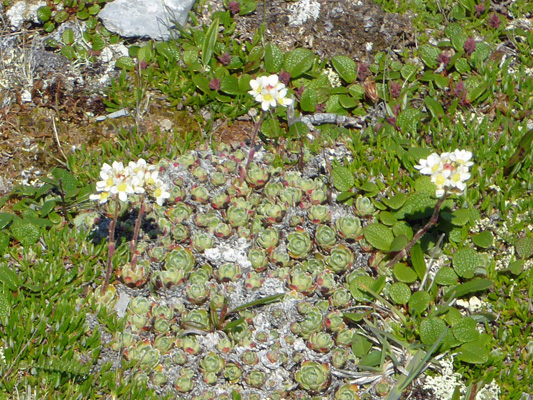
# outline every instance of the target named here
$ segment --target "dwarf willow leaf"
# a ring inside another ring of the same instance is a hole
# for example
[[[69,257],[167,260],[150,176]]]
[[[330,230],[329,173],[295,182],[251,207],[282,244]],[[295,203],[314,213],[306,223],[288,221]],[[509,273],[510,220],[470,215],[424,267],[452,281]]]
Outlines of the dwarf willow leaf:
[[[479,339],[473,342],[465,343],[457,349],[458,353],[456,357],[458,360],[466,362],[472,364],[483,364],[488,361],[490,352],[487,346],[488,339],[488,335],[482,335]]]
[[[433,317],[429,317],[422,320],[419,327],[420,337],[423,344],[430,345],[435,343],[446,329],[446,325],[444,321],[438,318]]]
[[[515,261],[510,263],[507,269],[510,272],[515,275],[519,275],[522,272],[524,264],[525,264],[524,260],[515,260]]]
[[[409,224],[404,221],[400,221],[393,225],[392,229],[395,236],[405,236],[409,239],[407,240],[412,240],[412,239],[414,235],[412,228]]]
[[[471,213],[470,214],[470,210],[466,209],[460,209],[456,210],[452,213],[443,213],[441,214],[444,219],[450,222],[455,226],[459,226],[460,227],[465,225],[469,222]]]
[[[9,316],[10,308],[9,302],[7,297],[5,293],[0,293],[0,320],[5,318]]]
[[[463,248],[456,251],[453,256],[452,260],[454,269],[458,276],[469,279],[473,277],[476,269],[480,263],[479,257],[476,251],[470,248]]]
[[[317,104],[317,94],[315,90],[311,88],[306,88],[303,93],[300,99],[300,107],[301,107],[303,111],[310,112],[314,112]]]
[[[4,265],[0,267],[0,282],[4,282],[7,288],[14,291],[18,289],[20,285],[18,278],[18,276],[13,270],[8,267]]]
[[[71,172],[60,168],[56,168],[52,171],[52,175],[56,178],[59,183],[60,180],[62,188],[66,192],[74,190],[78,187],[78,181]]]
[[[492,246],[493,240],[493,236],[491,232],[489,231],[482,231],[472,237],[472,240],[475,245],[482,248],[488,248]]]
[[[372,223],[364,228],[363,231],[364,238],[374,247],[379,250],[385,251],[389,251],[394,238],[393,234],[391,229],[382,224],[378,223]]]
[[[406,200],[408,196],[404,193],[399,193],[397,194],[391,198],[384,198],[383,197],[382,202],[390,208],[394,210],[396,210],[402,207]]]
[[[361,358],[365,356],[369,352],[372,347],[372,343],[363,336],[359,334],[354,334],[352,338],[351,348],[353,353],[356,357]]]
[[[412,283],[416,281],[418,277],[417,273],[411,268],[402,263],[398,263],[394,266],[393,271],[393,273],[396,279],[401,282],[408,283]]]
[[[525,236],[518,240],[515,246],[518,256],[523,259],[527,259],[533,255],[533,237]]]
[[[268,44],[265,49],[265,70],[269,73],[276,73],[280,71],[283,65],[284,55],[282,51],[279,47],[274,44]]]
[[[366,292],[364,288],[371,288],[374,283],[373,278],[367,275],[361,275],[352,280],[350,284],[350,292],[355,300],[361,302],[368,302],[372,301],[372,297]]]
[[[293,79],[298,77],[305,73],[312,67],[315,57],[311,50],[306,49],[302,48],[297,48],[292,51],[286,55],[285,60],[284,66],[286,71],[290,74]]]
[[[47,6],[42,6],[37,9],[37,18],[38,18],[40,22],[46,22],[50,20],[52,12],[51,8]]]
[[[227,94],[234,95],[242,94],[242,91],[240,90],[239,83],[237,79],[234,75],[231,75],[221,78],[220,83],[220,90]]]
[[[339,75],[345,82],[350,83],[354,82],[356,78],[357,74],[357,67],[354,61],[350,58],[346,56],[340,55],[332,57],[331,62],[334,68]]]
[[[468,342],[472,342],[478,339],[480,334],[477,329],[477,325],[476,321],[469,317],[462,318],[453,326],[452,331],[454,335],[457,340],[463,343]]]
[[[408,304],[410,310],[416,312],[414,313],[420,314],[425,311],[428,307],[430,303],[430,296],[427,292],[423,291],[418,291],[414,293],[410,297]]]
[[[403,133],[414,133],[420,120],[422,116],[422,112],[420,110],[413,108],[407,108],[402,111],[399,115],[397,119],[397,124],[400,129]]]
[[[454,46],[455,50],[459,52],[463,50],[464,44],[467,39],[463,32],[463,31],[460,25],[456,23],[452,23],[447,25],[444,31],[445,35],[451,40],[453,46]]]
[[[31,223],[26,222],[22,220],[16,220],[10,227],[13,237],[17,240],[21,242],[24,246],[29,245],[36,243],[40,236],[40,232],[38,227]]]
[[[136,67],[132,58],[128,56],[121,56],[115,63],[115,67],[118,68],[130,71],[134,69]]]
[[[9,213],[0,213],[0,229],[4,228],[5,227],[10,223],[13,218],[13,215]]]
[[[402,250],[408,245],[409,241],[408,237],[404,235],[399,235],[401,236],[396,236],[391,243],[389,251],[393,252],[397,252]]]
[[[437,60],[439,56],[441,51],[437,47],[427,44],[425,44],[419,47],[419,51],[420,57],[425,64],[430,68],[434,69],[438,66]]]
[[[355,179],[353,175],[348,168],[341,166],[334,166],[331,171],[332,178],[333,184],[337,190],[342,192],[349,191],[353,187],[355,183]]]
[[[434,281],[439,285],[452,285],[457,284],[459,279],[455,271],[450,267],[445,266],[445,267],[440,268],[435,277]]]
[[[393,225],[397,222],[397,218],[391,213],[387,211],[381,211],[379,214],[379,218],[382,223],[388,226],[392,226]]]
[[[389,290],[389,294],[394,303],[402,305],[407,303],[411,296],[411,291],[409,286],[402,282],[397,282],[392,284]]]
[[[430,194],[426,192],[416,192],[409,195],[405,203],[396,213],[396,217],[399,219],[418,219],[425,218],[432,215],[435,206],[437,202],[437,199],[432,198]]]

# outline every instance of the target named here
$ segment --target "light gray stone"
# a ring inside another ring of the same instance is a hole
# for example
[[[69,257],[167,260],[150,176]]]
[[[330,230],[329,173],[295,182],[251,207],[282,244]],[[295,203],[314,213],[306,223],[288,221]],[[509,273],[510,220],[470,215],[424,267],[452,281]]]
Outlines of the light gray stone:
[[[155,40],[166,40],[171,37],[171,33],[179,36],[178,32],[175,28],[173,21],[177,21],[182,26],[187,22],[188,14],[196,0],[116,0],[107,4],[98,15],[107,29],[124,37],[149,37]]]

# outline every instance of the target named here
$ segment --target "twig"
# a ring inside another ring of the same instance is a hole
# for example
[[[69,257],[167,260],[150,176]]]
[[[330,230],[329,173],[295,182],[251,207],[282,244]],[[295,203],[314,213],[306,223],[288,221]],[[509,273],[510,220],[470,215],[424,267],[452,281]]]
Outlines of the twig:
[[[56,117],[52,116],[52,123],[54,134],[55,139],[58,145],[58,147],[65,160],[68,161],[68,159],[64,152],[63,152],[58,135],[58,134],[55,122],[55,118]]]
[[[350,128],[357,128],[361,129],[364,125],[364,121],[369,117],[367,116],[359,117],[357,118],[330,113],[314,113],[316,114],[302,116],[296,119],[292,122],[302,122],[306,124],[310,130],[310,131],[314,131],[314,125],[330,124],[334,124]]]

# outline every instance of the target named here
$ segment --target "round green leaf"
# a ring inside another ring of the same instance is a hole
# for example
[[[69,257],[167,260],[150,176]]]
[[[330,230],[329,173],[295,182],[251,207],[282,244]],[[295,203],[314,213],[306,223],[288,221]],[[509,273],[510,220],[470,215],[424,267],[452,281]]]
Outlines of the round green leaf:
[[[314,112],[317,104],[317,95],[316,91],[311,88],[306,88],[303,93],[300,99],[300,107],[301,107],[303,111],[310,112]]]
[[[61,48],[61,54],[66,58],[70,60],[74,60],[76,56],[74,49],[71,45],[66,45]]]
[[[457,340],[463,343],[468,342],[472,342],[478,339],[480,334],[476,328],[477,324],[475,320],[469,317],[466,317],[461,319],[453,326],[452,331],[454,335]]]
[[[491,232],[489,231],[482,231],[472,237],[472,240],[475,245],[482,248],[488,248],[492,246],[493,240],[493,236]]]
[[[397,222],[397,218],[391,213],[387,211],[381,211],[379,214],[379,218],[382,223],[388,226],[392,226]]]
[[[292,51],[286,55],[285,60],[285,70],[290,74],[293,79],[298,77],[308,71],[312,67],[315,57],[312,51],[307,49],[301,48],[297,48]]]
[[[54,18],[54,19],[57,23],[61,23],[67,20],[69,16],[69,14],[65,11],[64,10],[57,12],[57,13]]]
[[[399,193],[397,194],[391,198],[384,198],[383,197],[382,202],[390,208],[394,210],[396,210],[402,207],[406,200],[408,196],[404,193]]]
[[[389,251],[394,238],[393,234],[391,229],[379,223],[372,223],[363,229],[364,238],[375,248],[379,250],[385,251]]]
[[[43,27],[43,30],[48,33],[53,31],[55,28],[55,24],[53,22],[49,21],[45,23]]]
[[[135,64],[132,58],[127,56],[122,56],[116,61],[115,66],[117,68],[128,70],[132,71],[135,67]]]
[[[518,240],[515,246],[518,256],[523,259],[527,259],[533,255],[533,237],[525,236]]]
[[[466,343],[461,346],[457,349],[458,353],[456,357],[458,360],[473,364],[483,364],[487,362],[489,358],[489,349],[487,348],[486,341],[481,339],[481,338],[473,342]]]
[[[406,283],[411,283],[415,282],[418,278],[418,277],[415,271],[411,268],[402,263],[399,263],[394,266],[393,271],[395,277],[398,281]]]
[[[284,55],[281,49],[277,46],[273,44],[268,44],[265,49],[265,55],[264,59],[265,63],[265,70],[269,73],[276,73],[280,71],[283,65]]]
[[[68,45],[72,45],[74,42],[74,34],[72,29],[69,28],[65,30],[62,35],[62,40],[64,44]]]
[[[453,327],[456,323],[457,323],[463,318],[462,315],[458,309],[453,307],[450,307],[447,311],[445,315],[445,319],[448,324]]]
[[[420,314],[425,311],[428,307],[430,303],[430,296],[427,292],[423,291],[418,291],[413,293],[408,303],[409,309],[415,313]]]
[[[337,55],[332,58],[331,62],[334,68],[339,75],[345,82],[350,83],[354,82],[356,78],[357,74],[357,67],[354,61],[350,58],[346,56],[342,55]]]
[[[4,228],[6,226],[10,223],[13,218],[13,215],[9,213],[2,212],[1,214],[0,212],[0,229]]]
[[[455,271],[450,267],[444,267],[440,268],[435,277],[435,282],[439,285],[453,285],[458,283],[458,277]]]
[[[458,276],[469,279],[473,277],[476,269],[480,264],[478,255],[476,251],[470,248],[463,248],[456,251],[453,256],[453,267]]]
[[[411,297],[411,291],[408,285],[404,283],[400,282],[395,282],[390,288],[389,292],[390,296],[394,303],[403,305],[407,303]]]
[[[367,275],[362,275],[353,279],[350,285],[350,292],[355,300],[361,302],[369,302],[373,299],[371,295],[367,294],[363,287],[364,286],[367,288],[371,288],[374,283],[373,278]]]
[[[355,180],[353,175],[348,168],[341,166],[334,166],[331,171],[331,175],[333,183],[336,189],[342,192],[347,191],[351,189],[355,183]]]
[[[391,252],[395,252],[403,250],[408,244],[409,240],[407,236],[403,235],[395,236],[391,244],[390,249]]]
[[[427,44],[425,44],[419,47],[419,53],[422,60],[428,67],[433,69],[437,67],[437,60],[440,54],[440,49],[434,46]]]
[[[40,237],[40,232],[39,228],[35,225],[31,223],[24,222],[23,220],[16,220],[10,227],[13,237],[24,245],[30,245],[36,243]]]
[[[49,6],[42,6],[37,9],[37,18],[38,18],[40,22],[46,22],[50,20],[52,12]]]
[[[438,318],[432,317],[428,317],[423,320],[420,324],[419,331],[421,340],[424,344],[429,345],[434,344],[445,330],[446,329],[446,325],[444,321]]]

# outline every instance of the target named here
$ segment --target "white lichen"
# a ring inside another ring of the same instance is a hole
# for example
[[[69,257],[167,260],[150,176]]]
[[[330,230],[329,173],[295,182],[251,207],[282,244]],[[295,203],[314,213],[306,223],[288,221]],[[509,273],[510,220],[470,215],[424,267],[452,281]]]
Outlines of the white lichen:
[[[300,0],[300,1],[288,7],[291,13],[289,16],[289,26],[300,26],[307,22],[311,18],[316,21],[320,13],[320,2],[313,0]]]
[[[449,357],[440,361],[441,369],[441,375],[427,376],[425,379],[423,387],[426,390],[431,390],[434,394],[434,398],[438,400],[451,400],[456,387],[459,387],[461,394],[465,393],[466,389],[465,385],[461,381],[460,374],[454,373],[453,364],[453,357]]]

